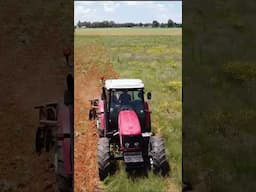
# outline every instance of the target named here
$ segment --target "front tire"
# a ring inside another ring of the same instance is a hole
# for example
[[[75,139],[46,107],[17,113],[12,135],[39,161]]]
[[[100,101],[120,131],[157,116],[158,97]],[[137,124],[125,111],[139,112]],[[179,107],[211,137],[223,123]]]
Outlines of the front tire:
[[[111,170],[110,169],[111,164],[110,161],[110,152],[109,139],[104,137],[105,138],[99,138],[97,149],[98,163],[98,168],[100,180],[102,181],[109,175]]]
[[[169,165],[169,164],[166,157],[165,150],[164,142],[162,138],[158,136],[153,136],[150,138],[149,145],[149,160],[150,166],[154,173],[156,174],[160,174],[163,176],[167,176],[170,170]]]

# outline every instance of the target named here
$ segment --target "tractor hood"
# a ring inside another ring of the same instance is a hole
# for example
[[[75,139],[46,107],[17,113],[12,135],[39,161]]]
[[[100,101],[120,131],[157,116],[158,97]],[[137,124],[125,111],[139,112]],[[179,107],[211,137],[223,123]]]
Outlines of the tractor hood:
[[[119,112],[118,121],[119,132],[120,136],[124,136],[139,135],[141,134],[141,129],[139,120],[136,113],[132,110],[124,110]]]

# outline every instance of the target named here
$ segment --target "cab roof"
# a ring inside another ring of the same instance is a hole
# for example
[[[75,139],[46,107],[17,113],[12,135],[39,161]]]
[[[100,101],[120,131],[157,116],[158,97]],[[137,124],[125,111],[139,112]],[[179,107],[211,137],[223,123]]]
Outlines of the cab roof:
[[[144,84],[143,84],[142,80],[138,79],[109,79],[105,81],[105,88],[108,89],[123,89],[140,88],[144,88]]]

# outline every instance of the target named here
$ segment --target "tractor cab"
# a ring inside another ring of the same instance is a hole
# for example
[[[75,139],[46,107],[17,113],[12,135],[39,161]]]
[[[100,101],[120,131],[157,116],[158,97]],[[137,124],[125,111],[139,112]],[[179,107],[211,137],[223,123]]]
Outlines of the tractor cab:
[[[103,87],[105,96],[106,105],[106,109],[108,117],[105,119],[108,119],[107,126],[109,131],[118,131],[118,123],[119,115],[121,111],[134,111],[138,118],[142,132],[149,131],[150,128],[149,123],[146,123],[147,106],[144,100],[144,85],[141,80],[137,79],[112,79],[105,81],[105,86]]]

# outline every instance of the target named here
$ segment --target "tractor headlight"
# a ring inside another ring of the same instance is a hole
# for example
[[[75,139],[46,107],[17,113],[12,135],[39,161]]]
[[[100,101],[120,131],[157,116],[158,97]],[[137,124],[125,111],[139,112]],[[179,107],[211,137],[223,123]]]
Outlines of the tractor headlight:
[[[125,144],[126,149],[127,148],[131,145],[127,142]]]
[[[134,145],[136,147],[140,146],[139,145],[139,142],[135,142]]]

